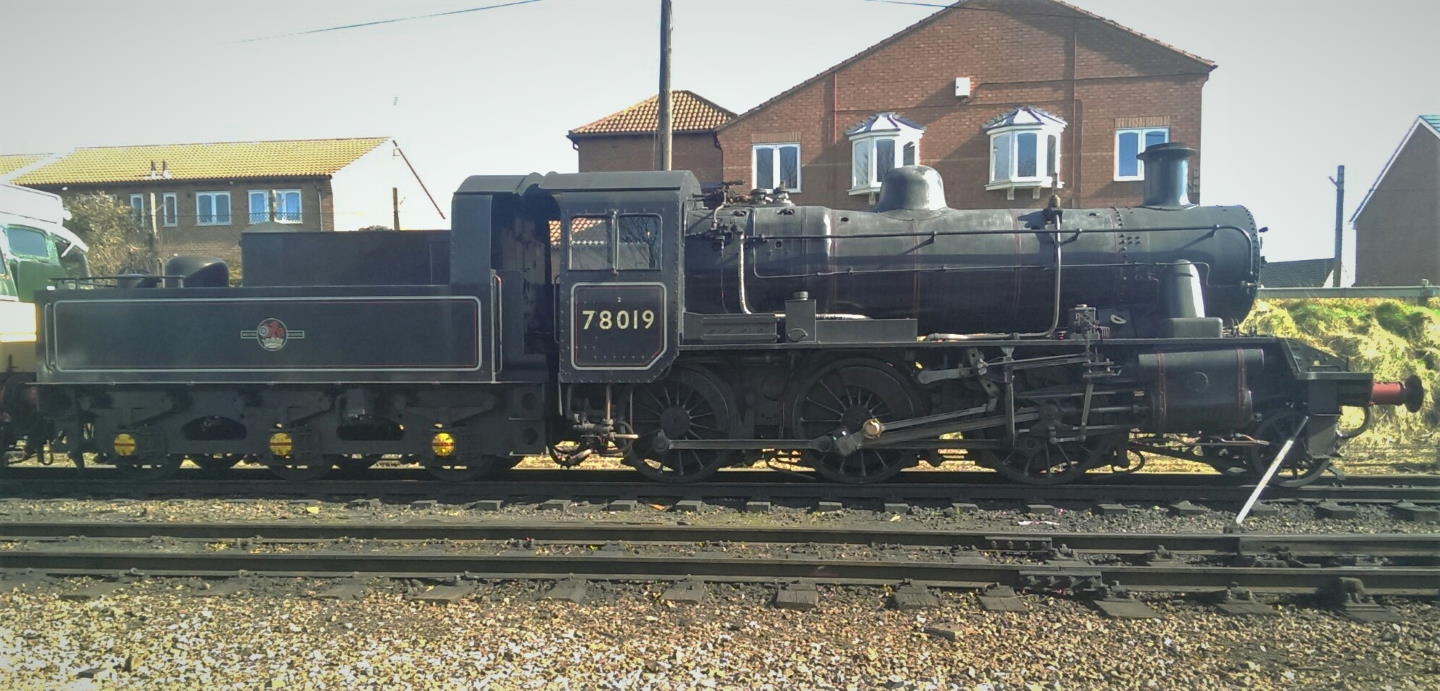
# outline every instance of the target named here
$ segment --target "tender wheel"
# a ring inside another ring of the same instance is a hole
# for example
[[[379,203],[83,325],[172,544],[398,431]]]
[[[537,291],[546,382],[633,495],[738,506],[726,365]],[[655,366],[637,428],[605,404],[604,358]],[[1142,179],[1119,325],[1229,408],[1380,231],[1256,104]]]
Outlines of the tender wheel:
[[[291,458],[279,459],[267,466],[271,473],[282,479],[299,482],[311,481],[323,478],[331,472],[336,463],[340,462],[343,457],[332,455],[325,455],[318,461],[307,463],[300,463]]]
[[[136,457],[115,459],[116,466],[122,476],[129,480],[157,480],[171,476],[178,470],[184,460],[184,456],[178,455],[152,455]]]
[[[1283,411],[1266,417],[1258,427],[1254,436],[1270,445],[1262,447],[1251,447],[1248,453],[1251,480],[1261,478],[1286,441],[1299,429],[1305,416],[1295,411]],[[1330,459],[1313,457],[1309,451],[1304,434],[1302,433],[1269,484],[1282,487],[1299,487],[1314,481],[1330,466]]]
[[[921,413],[921,405],[905,381],[887,364],[875,361],[852,360],[837,362],[826,366],[801,387],[792,409],[791,422],[795,435],[800,438],[811,439],[843,431],[849,434],[859,433],[864,423],[871,418],[886,422],[918,417]],[[892,478],[902,470],[917,463],[923,454],[906,450],[862,449],[850,454],[806,452],[804,458],[821,476],[833,481],[854,484],[878,482]]]
[[[434,459],[426,468],[427,472],[436,479],[448,482],[466,482],[488,474],[497,468],[496,457],[487,455],[480,456],[440,458]]]
[[[695,482],[711,477],[722,467],[738,459],[737,453],[729,450],[672,450],[661,452],[654,449],[655,439],[661,431],[668,440],[717,439],[733,438],[736,425],[736,414],[730,389],[712,375],[700,369],[681,368],[674,371],[665,379],[634,390],[632,419],[637,439],[626,455],[626,461],[649,479],[671,483]]]

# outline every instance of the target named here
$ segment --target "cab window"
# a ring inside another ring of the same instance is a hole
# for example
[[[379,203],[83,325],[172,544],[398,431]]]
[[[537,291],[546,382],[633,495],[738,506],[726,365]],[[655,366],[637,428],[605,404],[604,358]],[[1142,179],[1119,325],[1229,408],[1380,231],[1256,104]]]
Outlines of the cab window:
[[[660,217],[652,215],[621,215],[619,219],[619,264],[617,268],[621,270],[656,270],[660,268],[659,255]]]
[[[621,214],[613,213],[606,216],[574,216],[569,219],[569,270],[658,270],[660,266],[660,248],[661,218],[652,214]]]
[[[38,259],[53,259],[52,247],[46,234],[40,231],[22,227],[11,226],[5,229],[6,240],[12,254],[18,257]]]
[[[610,243],[611,229],[609,216],[578,216],[570,218],[568,238],[570,270],[606,270],[610,268]]]

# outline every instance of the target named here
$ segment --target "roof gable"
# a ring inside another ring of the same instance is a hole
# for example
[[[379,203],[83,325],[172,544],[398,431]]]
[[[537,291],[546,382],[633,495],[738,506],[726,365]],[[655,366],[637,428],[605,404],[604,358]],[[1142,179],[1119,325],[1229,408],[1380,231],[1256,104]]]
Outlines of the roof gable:
[[[677,132],[713,132],[737,116],[734,113],[689,90],[673,90],[671,99],[672,115],[672,131]],[[658,94],[622,110],[571,130],[570,136],[633,134],[652,134],[658,129]]]
[[[1208,72],[1217,66],[1214,62],[1167,44],[1114,21],[1059,0],[959,0],[888,37],[864,49],[841,62],[809,78],[742,113],[719,128],[725,129],[760,112],[815,83],[862,60],[874,52],[900,41],[956,11],[969,10],[1005,12],[1018,15],[1038,14],[1025,8],[1027,4],[1043,5],[1053,11],[1046,14],[1063,13],[1068,16],[1095,21],[1168,51],[1190,62]]]
[[[1027,105],[1019,107],[995,117],[982,126],[985,131],[1007,127],[1057,125],[1062,128],[1068,124],[1064,119],[1037,107]]]
[[[1365,196],[1349,218],[1349,222],[1353,224],[1363,211],[1373,196],[1376,190],[1380,188],[1394,163],[1409,144],[1417,132],[1422,130],[1440,138],[1440,115],[1422,115],[1418,116],[1397,147],[1391,155],[1368,190]]]
[[[1332,272],[1334,262],[1333,257],[1303,260],[1272,262],[1266,262],[1261,266],[1260,282],[1263,287],[1279,288],[1323,287]]]
[[[924,132],[925,127],[891,111],[887,111],[869,116],[856,125],[845,130],[845,134],[850,137],[876,132],[899,132],[906,129]]]
[[[139,182],[156,179],[181,180],[240,179],[330,176],[387,141],[387,137],[147,145],[78,148],[15,178],[12,183],[26,185],[46,185]]]

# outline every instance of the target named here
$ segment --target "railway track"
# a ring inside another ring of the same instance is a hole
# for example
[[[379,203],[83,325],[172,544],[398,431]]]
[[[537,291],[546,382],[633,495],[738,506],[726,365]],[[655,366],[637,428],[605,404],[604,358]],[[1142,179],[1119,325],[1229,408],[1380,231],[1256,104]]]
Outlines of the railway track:
[[[87,497],[134,498],[187,497],[314,498],[372,497],[401,498],[433,498],[449,501],[548,497],[583,498],[638,497],[664,499],[766,498],[776,500],[996,500],[1105,502],[1112,501],[1239,503],[1245,501],[1254,485],[1235,484],[1214,475],[1180,474],[1097,475],[1082,483],[1053,486],[1009,485],[992,473],[942,471],[903,473],[894,481],[875,485],[840,485],[765,470],[723,472],[712,481],[683,485],[649,483],[628,470],[516,470],[479,482],[450,483],[426,479],[422,471],[373,469],[359,479],[334,478],[302,482],[280,481],[261,469],[237,469],[218,477],[198,471],[183,471],[168,480],[133,480],[112,469],[37,468],[7,468],[0,476],[0,497]],[[1328,478],[1301,488],[1269,487],[1264,495],[1267,500],[1440,503],[1440,477],[1417,475],[1358,476],[1341,483]]]
[[[1099,608],[1115,616],[1150,616],[1133,593],[1177,593],[1215,596],[1217,603],[1253,613],[1264,609],[1254,594],[1317,595],[1359,619],[1391,617],[1372,595],[1433,597],[1440,593],[1440,535],[1256,535],[1041,533],[867,529],[713,528],[668,525],[531,523],[527,524],[212,524],[63,522],[17,522],[0,525],[0,582],[23,583],[53,576],[106,578],[77,592],[86,596],[113,591],[136,579],[203,578],[220,594],[241,591],[268,577],[338,579],[331,589],[357,595],[377,579],[425,579],[443,584],[434,598],[452,600],[474,594],[491,580],[548,580],[577,600],[591,581],[677,582],[671,589],[693,596],[711,582],[778,584],[777,598],[815,599],[814,584],[885,585],[924,601],[932,588],[980,590],[996,610],[1022,606],[1015,592],[1069,593],[1094,599]]]
[[[531,544],[561,544],[595,546],[632,545],[715,545],[738,544],[791,546],[804,545],[851,545],[959,549],[977,552],[1046,554],[1060,545],[1078,554],[1149,556],[1161,550],[1178,556],[1243,558],[1282,552],[1296,559],[1322,560],[1357,554],[1427,565],[1440,565],[1440,534],[1255,534],[1024,532],[872,528],[706,526],[596,522],[484,523],[361,523],[355,522],[311,524],[285,522],[185,523],[78,521],[19,521],[0,524],[0,540],[14,542],[63,538],[120,539],[169,538],[196,541],[234,540],[309,541],[347,540],[476,543],[523,540]]]

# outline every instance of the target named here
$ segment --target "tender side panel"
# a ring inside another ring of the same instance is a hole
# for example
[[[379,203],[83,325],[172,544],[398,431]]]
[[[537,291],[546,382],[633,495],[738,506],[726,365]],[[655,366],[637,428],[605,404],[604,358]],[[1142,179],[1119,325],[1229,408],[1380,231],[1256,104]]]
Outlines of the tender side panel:
[[[473,375],[482,369],[481,304],[477,298],[445,296],[370,296],[362,297],[291,297],[96,299],[62,299],[46,306],[46,358],[51,381],[98,379],[161,381],[218,377],[228,380],[312,380],[318,377],[366,380],[367,373],[387,380],[399,378],[452,378],[456,374]]]

